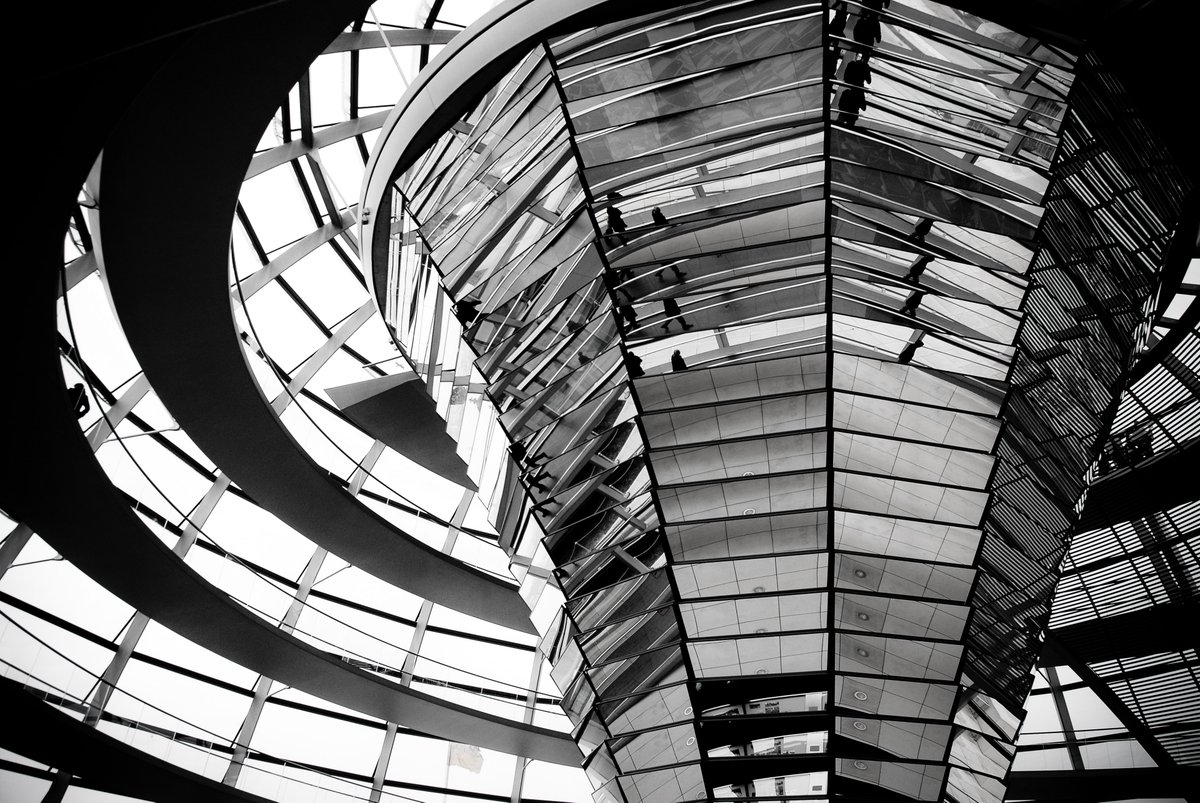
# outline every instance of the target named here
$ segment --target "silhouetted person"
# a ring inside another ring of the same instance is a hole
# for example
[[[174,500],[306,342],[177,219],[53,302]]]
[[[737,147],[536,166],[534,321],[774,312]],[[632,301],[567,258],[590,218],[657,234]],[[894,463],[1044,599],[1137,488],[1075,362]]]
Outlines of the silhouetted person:
[[[635,354],[631,352],[626,354],[625,361],[627,371],[631,379],[635,379],[644,376],[645,372],[642,367],[642,359]]]
[[[522,444],[518,442],[512,444],[509,449],[512,456],[518,463],[525,463],[527,456],[527,448]]]
[[[678,267],[678,262],[675,262],[661,268],[657,272],[658,277],[661,279],[665,270],[670,269],[674,274],[677,280],[682,283],[686,278],[687,274],[681,271]]]
[[[624,305],[619,307],[618,311],[621,318],[624,322],[627,329],[631,329],[636,325],[638,320],[636,312],[632,305]]]
[[[665,226],[669,225],[669,221],[662,212],[660,207],[656,206],[651,211],[651,216],[654,223],[661,226]]]
[[[871,82],[871,72],[867,58],[862,57],[848,63],[844,75],[845,82],[861,88],[866,84]]]
[[[899,310],[900,314],[910,317],[914,317],[924,294],[922,291],[916,291],[909,296]]]
[[[886,8],[890,4],[890,0],[861,0],[861,5],[865,8],[872,11],[879,12]]]
[[[458,319],[464,328],[466,328],[477,319],[479,314],[478,309],[480,302],[476,300],[468,299],[463,299],[457,303],[455,308]]]
[[[524,478],[529,485],[536,488],[541,492],[545,492],[548,490],[544,483],[544,480],[553,479],[552,473],[543,467],[525,472]]]
[[[609,271],[604,273],[604,280],[607,287],[615,295],[622,292],[630,303],[634,300],[634,296],[627,287],[623,286],[623,282],[629,277],[629,270],[620,270],[618,271]]]
[[[619,209],[613,205],[608,208],[608,224],[612,231],[618,234],[622,234],[627,230],[628,226],[625,222]]]
[[[934,221],[932,218],[924,218],[915,227],[911,236],[912,239],[919,242],[923,242],[927,234],[931,231]]]
[[[546,472],[541,472],[536,475],[527,475],[525,478],[527,484],[531,487],[536,489],[540,492],[545,493],[548,489],[542,481],[540,481],[546,477]]]
[[[672,370],[676,372],[685,371],[688,367],[679,349],[672,352],[671,361]]]
[[[838,123],[851,128],[858,119],[860,114],[867,106],[864,90],[858,87],[844,87],[838,102],[838,108],[839,112]]]
[[[872,12],[868,12],[860,16],[854,27],[853,34],[854,41],[860,45],[871,48],[881,39],[881,26],[878,14]]]
[[[693,325],[687,323],[682,314],[678,303],[672,298],[663,299],[663,306],[666,319],[663,324],[664,331],[669,331],[669,326],[672,320],[678,320],[683,330],[693,329]]]
[[[71,401],[73,410],[78,419],[84,418],[90,410],[90,401],[85,391],[83,383],[77,383],[68,390],[68,397]]]
[[[909,364],[913,358],[917,350],[922,344],[924,333],[922,332],[915,341],[908,344],[901,352],[898,357],[899,364]]]
[[[830,23],[829,30],[830,35],[839,37],[844,36],[845,28],[848,17],[848,6],[845,0],[836,4],[834,17]]]
[[[623,197],[618,192],[614,191],[608,193],[606,206],[607,222],[606,234],[610,233],[615,235],[620,244],[626,244],[626,239],[624,232],[627,230],[628,226],[623,217],[621,210],[616,206],[615,201]]]
[[[904,277],[904,281],[915,284],[919,284],[920,278],[933,258],[928,255],[923,255],[916,260],[910,268],[908,274]]]

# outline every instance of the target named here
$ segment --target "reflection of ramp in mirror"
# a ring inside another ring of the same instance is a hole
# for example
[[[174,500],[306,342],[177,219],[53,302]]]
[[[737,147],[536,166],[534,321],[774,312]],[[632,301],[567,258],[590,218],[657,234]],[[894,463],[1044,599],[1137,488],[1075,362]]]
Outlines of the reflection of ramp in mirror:
[[[342,412],[365,431],[410,460],[440,476],[474,491],[479,489],[467,475],[467,465],[456,453],[457,442],[446,432],[446,422],[438,413],[434,402],[415,373],[406,371],[398,374],[326,389],[329,396]]]

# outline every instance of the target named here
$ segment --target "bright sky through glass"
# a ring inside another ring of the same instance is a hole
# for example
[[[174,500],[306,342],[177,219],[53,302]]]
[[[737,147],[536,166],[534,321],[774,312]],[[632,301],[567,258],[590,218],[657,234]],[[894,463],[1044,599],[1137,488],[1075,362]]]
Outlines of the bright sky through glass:
[[[176,548],[188,516],[196,522],[210,497],[197,542],[186,553],[187,564],[256,614],[277,623],[297,596],[296,585],[320,549],[253,503],[221,477],[139,378],[141,371],[120,330],[98,274],[90,273],[60,304],[60,332],[78,351],[63,363],[69,385],[85,379],[79,368],[84,363],[101,388],[133,405],[109,439],[97,441],[97,458],[116,486],[138,503],[143,520],[169,547]],[[526,716],[525,690],[534,683],[540,701],[531,713],[534,725],[566,727],[556,703],[559,692],[536,664],[533,638],[423,601],[331,556],[325,556],[294,628],[296,637],[393,677],[411,673],[419,690],[518,721]],[[61,559],[34,535],[0,582],[0,591],[62,622],[1,603],[0,642],[8,676],[33,676],[66,698],[86,702],[134,619],[134,611]],[[220,781],[229,755],[207,751],[205,742],[230,743],[244,724],[257,676],[149,621],[105,710],[117,717],[194,736],[191,746],[109,720],[99,724],[104,730]],[[355,271],[357,262],[349,237],[341,236],[314,249],[242,304],[233,292],[236,322],[246,337],[247,362],[268,401],[285,389],[271,365],[293,375],[357,309],[374,307]],[[233,225],[232,256],[241,280],[262,269],[256,244],[271,260],[319,228],[304,195],[324,183],[337,210],[353,222],[365,153],[353,136],[323,144],[312,159],[287,160],[246,180],[240,199],[243,214]],[[361,483],[360,501],[420,541],[441,550],[452,518],[461,529],[452,556],[501,577],[512,578],[483,504],[473,500],[462,510],[463,491],[385,447]],[[374,311],[344,340],[347,350],[335,352],[303,386],[312,393],[281,404],[283,425],[318,464],[348,481],[371,449],[373,439],[332,412],[325,388],[357,382],[396,368],[398,355]],[[370,777],[386,735],[383,724],[276,683],[248,746],[268,756]],[[358,84],[352,84],[349,52],[320,56],[310,69],[307,89],[316,136],[349,120],[353,87],[360,119],[388,111],[419,67],[419,47],[379,47],[379,40],[358,51]],[[488,750],[454,756],[452,744],[402,731],[395,738],[387,780],[510,796],[517,759]],[[275,796],[290,782],[365,795],[370,790],[311,770],[248,760],[238,786]],[[580,771],[532,761],[523,774],[524,796],[548,799],[581,799],[591,791]],[[361,30],[365,37],[400,28],[423,26],[428,4],[379,2]],[[289,96],[290,137],[284,137],[282,111],[265,131],[257,153],[265,155],[300,137],[301,92],[295,87]],[[455,29],[483,13],[491,3],[449,2],[433,27]],[[384,799],[442,800],[444,796],[389,787]],[[79,423],[94,432],[109,402],[92,396],[92,411]],[[487,439],[487,422],[476,413],[463,423]],[[77,237],[68,237],[65,260],[85,256]],[[376,134],[366,129],[360,143],[369,152]],[[482,455],[472,465],[475,476],[486,471]],[[92,636],[71,635],[69,626]]]
[[[478,371],[466,367],[467,384],[439,378],[434,394],[443,416],[459,415],[460,453],[480,487],[478,498],[414,463],[339,416],[326,389],[412,368],[427,371],[426,355],[447,345],[423,342],[407,358],[396,351],[361,276],[354,225],[365,156],[376,143],[378,119],[347,135],[353,93],[357,120],[386,114],[420,66],[419,47],[385,48],[366,40],[359,52],[321,55],[263,134],[231,231],[230,297],[249,369],[284,425],[312,460],[345,482],[362,504],[414,538],[486,573],[513,580],[486,504],[497,494],[504,443]],[[337,558],[253,503],[179,428],[147,382],[120,329],[99,273],[89,272],[59,303],[60,334],[74,351],[62,361],[67,382],[101,387],[80,425],[93,442],[97,459],[148,528],[198,573],[272,626],[286,619],[299,595],[303,603],[289,625],[295,637],[394,681],[480,711],[563,731],[570,726],[558,705],[560,691],[533,647],[537,638],[430,603]],[[218,781],[227,776],[230,754],[212,747],[240,740],[253,751],[293,764],[246,759],[238,786],[275,797],[318,788],[365,798],[371,785],[334,777],[321,769],[371,777],[390,734],[386,724],[279,684],[266,684],[267,701],[250,737],[242,737],[259,676],[143,617],[70,564],[34,534],[0,580],[0,655],[5,675],[41,687],[81,715],[121,642],[135,651],[105,707],[104,732]],[[399,730],[391,748],[388,781],[509,797],[516,780],[525,799],[589,800],[592,789],[581,771],[534,761],[519,774],[518,758]],[[988,309],[963,304],[946,314],[986,335],[963,347],[958,340],[926,341],[921,360],[985,378],[1002,380],[1014,326]],[[1075,732],[1113,736],[1092,760],[1139,767],[1148,761],[1090,689],[1068,691]],[[374,5],[360,32],[366,37],[426,24],[428,1],[385,0]],[[878,321],[864,327],[845,316],[837,320],[842,335],[865,348],[896,352],[906,343],[908,328]],[[1063,725],[1038,674],[1022,745],[1057,740]],[[1012,239],[963,231],[942,233],[950,241],[1002,263],[1028,263],[1030,253],[1013,250]],[[446,0],[433,27],[452,30],[469,23],[493,4],[467,0]],[[869,112],[877,120],[893,120],[922,93],[883,79],[873,88],[897,101]],[[799,320],[731,334],[734,343],[770,334],[802,341],[820,322]],[[698,336],[641,350],[648,367],[665,366],[679,344],[689,360],[704,350]],[[1017,769],[1061,768],[1065,747],[1021,752]],[[971,291],[1014,307],[1022,289],[993,276]],[[1037,174],[982,157],[977,165],[1041,192]],[[39,797],[47,784],[2,771],[0,788]],[[310,114],[319,149],[285,158]],[[382,799],[457,800],[453,795],[392,786]],[[92,257],[75,230],[66,241],[65,262],[78,268]],[[92,234],[102,236],[103,210],[86,190],[80,200]],[[1166,437],[1179,440],[1196,417],[1192,408],[1163,425]],[[862,247],[851,256],[865,264],[894,258],[885,246]],[[301,247],[304,255],[268,281],[257,278],[280,258]],[[805,181],[817,168],[806,165],[778,171],[776,180]],[[1167,319],[1178,319],[1195,296],[1184,292],[1168,305]],[[961,286],[976,278],[947,264],[944,280]],[[713,179],[709,187],[730,193],[750,179]],[[865,282],[838,285],[845,297],[869,297]],[[1142,402],[1131,393],[1118,413],[1135,420]],[[686,200],[691,190],[667,188],[657,202]],[[109,797],[73,788],[66,800],[101,800]],[[1200,266],[1193,260],[1184,285],[1200,286]],[[322,354],[332,338],[343,348]],[[0,517],[5,534],[18,525]],[[1015,217],[1029,211],[1013,201]],[[1060,670],[1062,684],[1078,681]],[[307,596],[298,591],[311,573]],[[110,435],[103,414],[117,424]]]

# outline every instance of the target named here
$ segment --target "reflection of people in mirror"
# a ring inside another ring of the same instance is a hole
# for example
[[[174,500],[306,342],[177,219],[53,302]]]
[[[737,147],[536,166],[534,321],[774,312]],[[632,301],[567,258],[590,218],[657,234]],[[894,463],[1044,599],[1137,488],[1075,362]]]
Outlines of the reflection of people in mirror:
[[[829,30],[830,36],[844,36],[845,28],[848,18],[848,3],[842,0],[836,4],[834,17],[830,23]]]
[[[632,329],[637,323],[637,315],[632,305],[621,305],[618,310],[620,317],[624,322],[627,329]]]
[[[881,39],[881,26],[878,14],[873,12],[866,12],[856,22],[853,32],[853,40],[860,45],[867,47],[872,47]]]
[[[681,312],[679,305],[674,299],[669,298],[662,301],[666,319],[663,324],[664,331],[669,331],[669,327],[672,320],[678,320],[683,330],[688,330],[694,327],[692,324],[687,323]]]
[[[644,376],[645,372],[642,366],[642,359],[631,352],[626,355],[625,360],[627,371],[631,379],[635,379]]]
[[[615,205],[615,201],[623,197],[615,191],[608,193],[606,206],[607,224],[605,233],[614,235],[619,244],[624,245],[627,241],[624,233],[628,227],[619,208]]]
[[[842,92],[838,102],[839,117],[837,122],[848,127],[852,127],[858,119],[860,114],[867,106],[864,89],[852,86],[845,88]]]

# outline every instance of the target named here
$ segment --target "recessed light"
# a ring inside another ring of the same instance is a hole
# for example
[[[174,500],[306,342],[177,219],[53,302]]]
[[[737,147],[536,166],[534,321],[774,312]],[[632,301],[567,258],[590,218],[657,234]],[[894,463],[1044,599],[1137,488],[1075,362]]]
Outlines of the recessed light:
[[[752,589],[754,593],[762,593],[766,590],[764,586],[756,586]]]
[[[753,515],[757,512],[755,508],[747,508],[743,510],[743,515]]]
[[[767,632],[767,628],[757,628],[755,632],[757,634],[762,634]]]
[[[860,770],[866,770],[868,765],[864,762],[856,759],[853,763],[854,768]]]
[[[689,706],[685,708],[683,712],[685,716],[690,716],[693,712],[693,707]]]
[[[857,647],[855,650],[856,654],[862,657],[869,657],[869,652],[865,649],[861,647]]]
[[[853,721],[852,725],[854,729],[859,731],[863,731],[867,730],[867,726],[864,722],[860,721]]]
[[[756,671],[756,675],[764,675],[768,672],[767,671],[766,669],[761,669],[761,668],[757,670]]]
[[[867,575],[865,571],[861,569],[855,569],[853,572],[854,576],[861,579],[866,577]]]
[[[751,477],[755,475],[753,471],[746,471],[742,473],[743,478],[744,477]]]
[[[868,699],[868,695],[862,691],[855,691],[853,694],[854,698],[860,701],[865,701]]]
[[[686,741],[686,745],[690,746],[695,744],[696,740],[697,739],[693,736],[694,737],[689,737]]]
[[[867,613],[861,611],[857,613],[857,618],[861,621],[869,621],[870,617]]]

